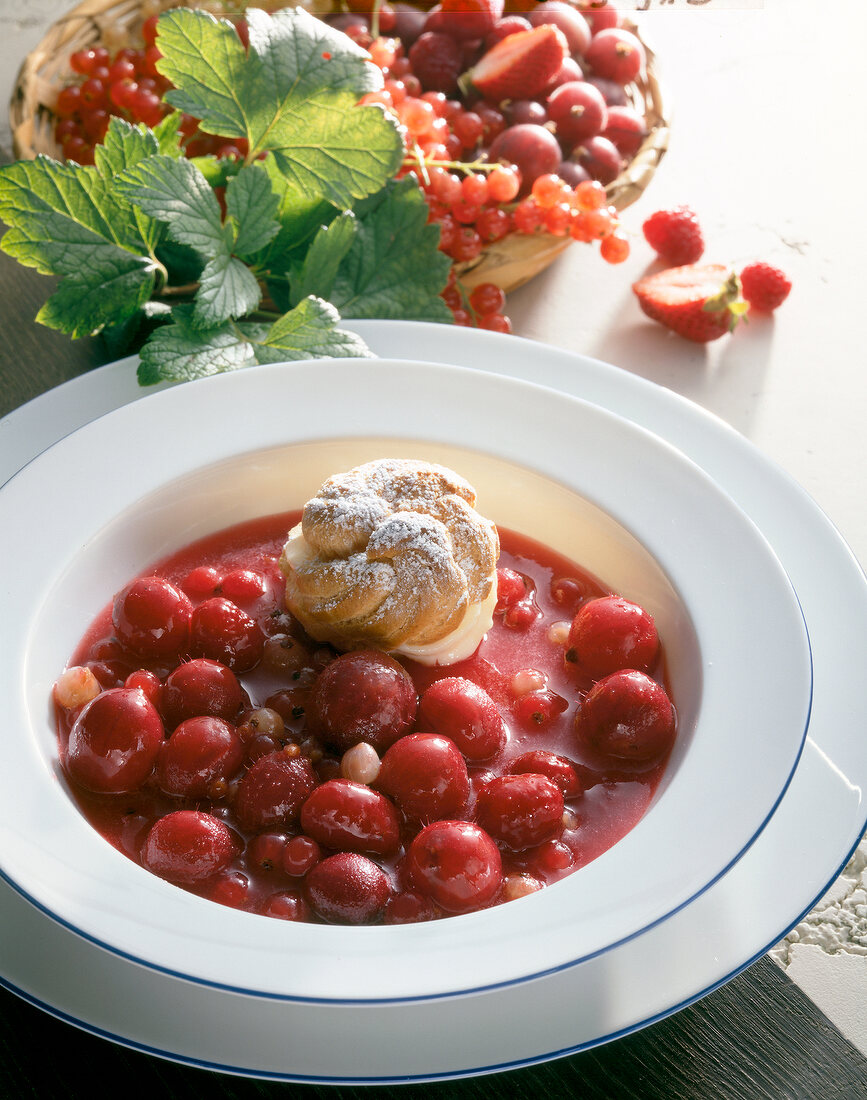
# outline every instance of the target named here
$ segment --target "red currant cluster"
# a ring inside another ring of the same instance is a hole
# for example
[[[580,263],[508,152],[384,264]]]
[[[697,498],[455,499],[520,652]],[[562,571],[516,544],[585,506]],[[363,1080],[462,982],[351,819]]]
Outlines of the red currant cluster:
[[[152,127],[162,119],[167,109],[161,99],[169,84],[157,71],[156,63],[161,55],[155,44],[157,15],[144,20],[141,31],[143,48],[122,47],[112,55],[105,46],[99,45],[74,52],[69,59],[70,68],[80,79],[67,84],[59,92],[55,108],[56,119],[54,135],[63,152],[64,158],[83,164],[93,164],[94,146],[104,139],[112,114],[134,123],[141,122]]]
[[[511,321],[502,313],[506,296],[502,289],[491,282],[480,283],[468,293],[460,284],[452,267],[447,285],[441,296],[453,313],[454,323],[466,327],[476,327],[491,331],[506,333],[511,332]]]
[[[469,105],[438,90],[424,90],[400,39],[380,36],[372,39],[367,20],[345,15],[341,29],[365,46],[385,77],[383,90],[365,95],[363,104],[376,104],[395,115],[404,129],[406,158],[402,172],[414,174],[429,206],[429,220],[440,227],[440,249],[458,265],[473,262],[490,245],[512,234],[546,233],[587,243],[600,240],[600,256],[611,264],[623,262],[630,254],[629,240],[620,228],[617,210],[610,206],[602,182],[577,174],[574,186],[554,171],[536,175],[526,187],[519,166],[484,159],[484,153],[510,126],[508,103],[501,109],[483,101]],[[443,296],[457,323],[505,332],[511,331],[510,321],[502,313],[504,294],[496,285],[486,282],[468,295],[453,272]],[[392,13],[385,7],[378,14],[388,22]]]

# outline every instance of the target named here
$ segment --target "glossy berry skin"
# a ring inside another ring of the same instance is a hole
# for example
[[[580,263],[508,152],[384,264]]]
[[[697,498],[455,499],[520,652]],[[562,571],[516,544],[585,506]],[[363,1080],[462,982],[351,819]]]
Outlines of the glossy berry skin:
[[[645,62],[644,48],[636,36],[620,27],[601,30],[595,34],[585,55],[585,59],[597,76],[612,80],[622,85],[628,84],[638,76]]]
[[[262,915],[274,918],[293,921],[306,922],[311,919],[311,913],[308,905],[304,898],[290,891],[282,891],[273,894],[266,898],[259,911]]]
[[[171,672],[164,683],[161,698],[161,705],[168,725],[172,728],[186,719],[201,716],[207,716],[231,720],[238,713],[242,699],[241,686],[234,672],[223,663],[205,658],[196,658],[180,665]]]
[[[572,152],[572,159],[585,169],[592,179],[596,180],[606,186],[615,180],[621,169],[623,161],[621,156],[615,145],[601,134],[584,139]]]
[[[771,312],[780,306],[787,297],[791,289],[791,282],[786,274],[778,268],[763,262],[754,262],[744,267],[740,275],[743,296],[752,308],[764,312]]]
[[[671,266],[680,266],[696,263],[701,257],[705,248],[703,235],[698,219],[694,211],[687,206],[682,205],[656,211],[644,221],[642,228],[646,240],[665,262]]]
[[[486,691],[471,681],[461,677],[449,677],[432,683],[422,695],[419,710],[419,724],[451,740],[468,761],[482,761],[492,757],[503,748],[507,738],[507,732],[498,708]]]
[[[362,741],[369,744],[381,754],[395,741],[410,729],[416,717],[418,699],[412,679],[398,662],[384,653],[372,650],[345,653],[325,667],[317,679],[311,694],[308,712],[311,728],[327,743],[343,752]]]
[[[483,908],[495,900],[502,883],[502,860],[495,842],[480,826],[468,821],[436,821],[422,829],[411,842],[406,856],[406,874],[413,887],[449,913],[464,913]]]
[[[580,742],[604,756],[645,763],[657,760],[671,748],[675,737],[676,721],[674,709],[664,689],[655,681],[638,670],[621,670],[598,681],[580,704],[575,717],[575,730]]]
[[[193,612],[191,623],[191,642],[193,651],[198,655],[220,662],[236,672],[243,672],[251,669],[260,661],[264,647],[264,636],[256,621],[230,600],[220,597],[214,597],[198,605]]]
[[[556,172],[562,157],[562,151],[553,134],[543,126],[531,123],[514,125],[504,131],[490,144],[489,161],[515,165],[519,170],[522,182],[520,194],[527,194],[538,176]]]
[[[388,878],[380,867],[366,856],[357,853],[340,852],[321,861],[308,873],[305,883],[309,903],[318,916],[327,922],[359,925],[372,922],[385,908],[391,892]]]
[[[515,775],[533,773],[544,776],[560,788],[565,798],[575,798],[582,793],[582,787],[574,767],[566,758],[544,750],[530,750],[514,760],[509,767],[509,773]]]
[[[648,132],[643,118],[637,111],[627,106],[608,106],[608,121],[602,136],[610,140],[624,157],[632,157],[637,154]]]
[[[570,53],[574,55],[585,55],[591,41],[591,30],[584,16],[562,0],[544,0],[528,11],[527,18],[532,26],[553,25],[559,29],[566,39]]]
[[[204,716],[187,718],[179,724],[162,748],[157,765],[157,779],[161,789],[167,793],[200,799],[207,797],[209,786],[217,779],[230,779],[240,770],[244,757],[243,745],[235,728],[221,718]]]
[[[326,781],[315,788],[303,805],[300,816],[301,825],[305,833],[322,846],[343,851],[363,852],[386,856],[396,853],[400,843],[399,820],[393,804],[382,794],[361,783],[341,778]]]
[[[599,134],[606,128],[608,121],[608,110],[602,95],[596,88],[584,81],[573,81],[562,84],[552,92],[547,101],[547,109],[549,120],[555,124],[557,136],[563,146],[570,150],[584,140]]]
[[[290,824],[297,820],[304,802],[316,786],[317,780],[310,762],[302,756],[291,757],[280,751],[274,751],[259,758],[245,774],[239,784],[234,806],[241,828],[254,831]]]
[[[100,693],[81,710],[70,732],[66,765],[72,779],[91,791],[118,793],[136,790],[150,775],[164,739],[164,727],[157,710],[140,688],[114,688]]]
[[[377,780],[377,787],[394,800],[401,811],[408,819],[426,822],[447,818],[459,817],[465,809],[469,796],[470,786],[465,760],[454,743],[448,738],[434,733],[413,733],[403,737],[388,749],[383,758]]]
[[[112,621],[118,639],[138,656],[145,658],[159,658],[176,655],[188,649],[193,608],[188,596],[162,577],[143,577],[132,582],[115,597],[112,612]]]
[[[499,843],[512,850],[522,850],[536,845],[557,835],[561,829],[564,806],[563,794],[559,786],[543,775],[531,773],[498,776],[482,787],[478,795],[475,812],[476,822]]]
[[[524,579],[515,571],[505,567],[499,567],[497,571],[497,599],[496,610],[501,611],[523,600],[527,593],[527,589]]]
[[[221,821],[206,813],[190,810],[180,810],[168,814],[158,820],[149,831],[141,850],[142,864],[151,872],[174,883],[191,884],[205,880],[225,869],[236,854],[236,844],[231,830]]]
[[[579,668],[593,679],[598,679],[618,670],[628,668],[648,672],[656,661],[659,649],[658,636],[653,617],[640,606],[619,596],[606,596],[585,602],[572,620],[568,639],[568,658],[575,661]]]

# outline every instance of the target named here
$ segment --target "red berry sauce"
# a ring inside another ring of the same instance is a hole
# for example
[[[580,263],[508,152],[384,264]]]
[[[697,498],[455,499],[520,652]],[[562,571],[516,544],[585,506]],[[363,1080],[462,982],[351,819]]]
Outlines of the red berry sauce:
[[[287,532],[301,517],[294,512],[248,522],[197,541],[133,581],[94,622],[69,662],[92,670],[103,692],[87,705],[57,710],[60,755],[72,794],[88,821],[118,850],[147,869],[202,897],[278,919],[357,924],[424,921],[489,907],[552,884],[601,855],[633,827],[648,808],[676,736],[674,712],[665,686],[664,655],[648,613],[623,602],[592,603],[616,595],[568,559],[524,536],[502,529],[495,623],[471,659],[433,668],[370,651],[342,656],[310,638],[283,606],[284,581],[277,563]]]

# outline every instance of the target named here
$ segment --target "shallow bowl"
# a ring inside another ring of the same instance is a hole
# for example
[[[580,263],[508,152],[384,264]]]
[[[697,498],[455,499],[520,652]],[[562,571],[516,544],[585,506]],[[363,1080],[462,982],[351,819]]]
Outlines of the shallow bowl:
[[[83,427],[35,459],[0,490],[0,532],[8,657],[0,669],[0,688],[7,703],[6,754],[0,777],[0,871],[25,897],[82,936],[145,966],[191,981],[320,1007],[432,1001],[530,981],[596,956],[674,914],[723,875],[761,833],[790,781],[806,735],[812,684],[809,642],[797,598],[781,565],[755,525],[701,469],[660,438],[596,406],[538,386],[463,368],[388,360],[339,360],[262,367],[161,391]],[[653,804],[637,826],[609,851],[555,886],[500,907],[426,924],[353,928],[283,922],[218,906],[157,879],[111,848],[80,816],[59,769],[50,699],[52,684],[93,617],[123,584],[154,561],[193,540],[235,522],[300,506],[330,473],[386,454],[446,462],[476,485],[483,514],[554,547],[654,614],[665,645],[671,689],[679,711],[679,737]]]

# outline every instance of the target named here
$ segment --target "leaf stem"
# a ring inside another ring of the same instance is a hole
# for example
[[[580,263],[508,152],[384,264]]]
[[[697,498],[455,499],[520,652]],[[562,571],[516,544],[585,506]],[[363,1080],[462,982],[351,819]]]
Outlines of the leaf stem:
[[[166,285],[160,290],[156,296],[160,298],[168,298],[189,296],[193,296],[198,290],[200,285],[197,281],[179,286],[174,286]]]

